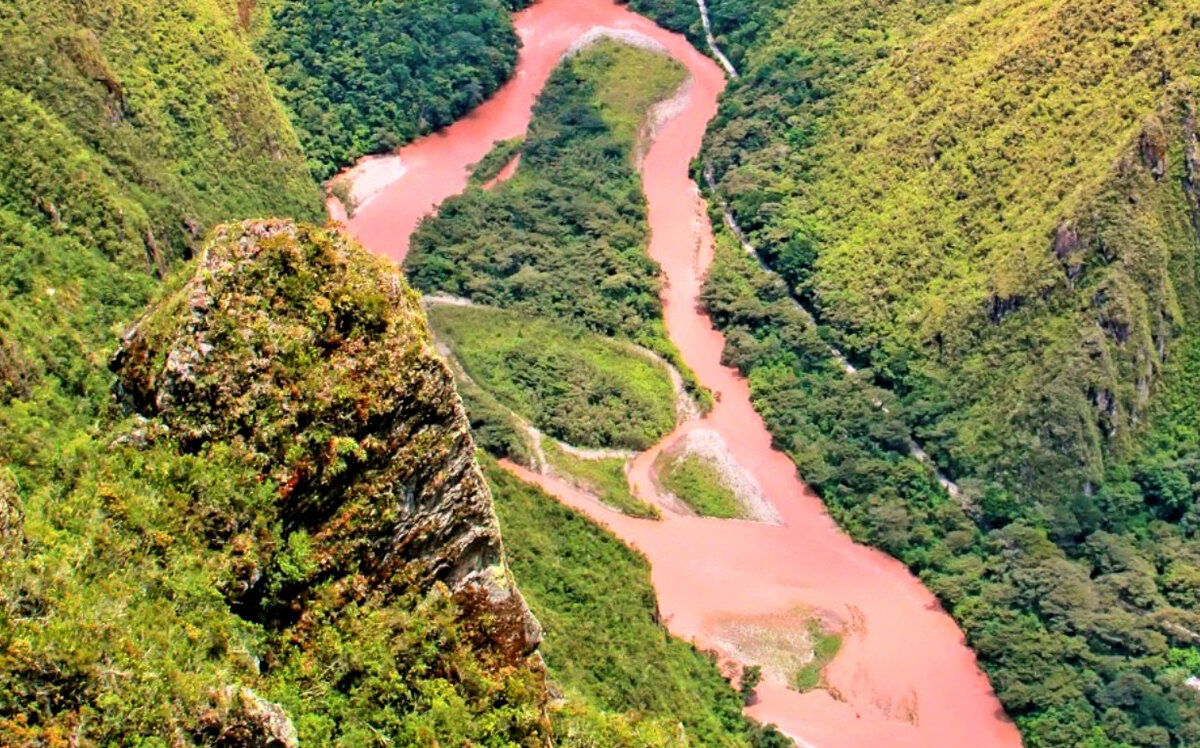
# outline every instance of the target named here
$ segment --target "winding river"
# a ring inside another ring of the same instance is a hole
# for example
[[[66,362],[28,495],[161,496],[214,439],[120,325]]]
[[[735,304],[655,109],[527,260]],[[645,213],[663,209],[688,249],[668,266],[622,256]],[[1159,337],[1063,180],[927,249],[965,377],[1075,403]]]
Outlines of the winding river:
[[[330,210],[370,250],[403,262],[411,232],[440,202],[466,188],[469,165],[483,158],[494,142],[521,134],[529,123],[533,102],[554,66],[578,40],[600,33],[654,39],[692,73],[687,101],[657,130],[641,165],[652,233],[649,251],[664,273],[663,300],[668,333],[702,383],[713,391],[717,404],[709,415],[684,422],[662,442],[633,460],[629,479],[640,496],[655,501],[650,465],[661,451],[696,429],[715,430],[779,515],[781,524],[708,519],[664,511],[663,521],[636,520],[617,513],[560,480],[510,464],[505,467],[606,526],[649,558],[663,619],[672,633],[718,652],[727,663],[762,661],[767,641],[775,658],[790,645],[803,652],[805,621],[816,616],[844,633],[844,646],[825,672],[826,687],[803,694],[786,688],[769,668],[749,713],[761,721],[776,724],[801,745],[824,748],[896,746],[966,748],[1021,745],[1015,726],[1008,720],[957,627],[929,592],[895,559],[853,542],[836,527],[817,498],[801,481],[791,460],[777,451],[751,403],[747,383],[720,362],[724,339],[696,306],[702,280],[712,256],[712,231],[700,193],[687,174],[726,81],[721,68],[685,41],[609,0],[544,0],[514,17],[523,45],[515,77],[494,96],[462,120],[391,155],[366,159],[347,174],[358,207],[352,219],[331,199]]]

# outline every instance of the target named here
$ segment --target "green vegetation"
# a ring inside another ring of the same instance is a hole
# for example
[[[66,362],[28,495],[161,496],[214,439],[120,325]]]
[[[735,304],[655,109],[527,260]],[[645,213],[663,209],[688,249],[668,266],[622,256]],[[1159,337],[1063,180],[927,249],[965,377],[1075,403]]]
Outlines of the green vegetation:
[[[513,573],[545,631],[542,649],[551,678],[560,684],[577,710],[588,706],[633,719],[635,738],[596,743],[566,741],[567,745],[614,745],[776,746],[780,737],[774,730],[755,727],[742,716],[742,699],[722,677],[710,657],[669,636],[659,622],[647,562],[606,531],[537,490],[517,480],[487,460],[483,463],[493,492]],[[569,735],[568,725],[590,724],[588,730],[604,735],[598,728],[615,719],[584,718],[561,713],[556,714],[556,733]],[[678,736],[679,725],[684,727],[685,741]]]
[[[756,689],[762,680],[762,671],[760,666],[755,665],[743,667],[740,677],[738,690],[739,694],[742,698],[744,704],[748,705],[753,703]]]
[[[585,489],[593,493],[605,504],[629,516],[657,520],[661,515],[658,509],[638,499],[631,490],[626,472],[629,459],[618,457],[587,459],[571,455],[552,442],[545,442],[543,447],[552,468]]]
[[[647,114],[653,105],[667,98],[683,84],[688,75],[685,69],[673,59],[632,46],[606,41],[598,44],[596,50],[589,50],[577,56],[571,64],[577,75],[592,84],[594,104],[615,140],[624,143],[638,143]]]
[[[1196,540],[1165,521],[1144,519],[1137,533],[1096,532],[1070,556],[1052,542],[1045,530],[1026,520],[991,529],[979,525],[939,487],[929,471],[909,455],[898,398],[861,377],[847,377],[827,354],[826,346],[789,301],[785,284],[763,273],[725,237],[704,293],[704,302],[728,337],[726,360],[748,374],[754,401],[778,445],[792,456],[806,480],[820,494],[833,516],[857,539],[887,551],[913,568],[959,622],[1008,711],[1015,716],[1028,744],[1037,746],[1190,744],[1200,723],[1200,709],[1173,652],[1188,645],[1187,632],[1197,625],[1191,582],[1198,561]],[[964,481],[967,497],[994,512],[1006,498]],[[1130,477],[1111,494],[1140,502],[1140,485]],[[1140,479],[1179,485],[1170,469]]]
[[[406,471],[437,471],[457,488],[471,489],[471,462],[443,460],[465,432],[434,427],[411,439],[412,419],[452,419],[456,406],[444,371],[424,356],[428,341],[411,297],[386,268],[324,231],[275,223],[237,225],[218,234],[205,270],[209,302],[179,266],[217,221],[263,214],[319,217],[319,199],[295,136],[242,34],[267,34],[266,15],[251,2],[192,0],[88,5],[19,1],[0,10],[0,135],[0,340],[0,744],[212,745],[236,735],[248,741],[290,741],[290,724],[303,744],[543,745],[545,738],[543,678],[507,649],[503,614],[428,587],[424,574],[453,564],[398,564],[385,550],[395,541],[396,502],[383,498],[394,484],[442,485]],[[645,567],[639,566],[638,607],[651,647],[636,672],[651,673],[666,658],[675,683],[655,719],[618,715],[575,702],[553,715],[558,744],[567,746],[682,745],[676,711],[716,744],[776,746],[778,734],[743,723],[730,690],[707,660],[656,627]],[[325,81],[292,79],[334,36],[304,48],[303,9],[280,1],[275,19],[297,23],[265,43],[298,59],[271,58],[277,79],[334,97]],[[373,143],[370,126],[340,120],[330,97],[330,140],[309,151],[309,164],[318,174]],[[492,428],[475,427],[514,454],[526,448],[503,407],[476,389]],[[123,348],[118,408],[108,366],[120,332],[156,297],[164,297]],[[429,553],[456,547],[453,538],[413,536],[403,542]],[[352,27],[368,9],[356,5],[328,17]],[[254,245],[263,251],[254,262],[227,262],[229,253]],[[395,405],[412,387],[429,387],[410,410]],[[414,112],[444,112],[447,103],[431,94]],[[377,45],[381,58],[394,61],[411,52]],[[600,587],[592,587],[593,612],[604,610]],[[636,691],[618,710],[641,710]],[[448,22],[478,21],[471,13],[453,13]]]
[[[472,381],[459,377],[457,381],[457,388],[468,413],[472,434],[477,446],[497,458],[505,458],[530,467],[536,467],[533,444],[525,428],[512,411]]]
[[[519,136],[507,140],[496,141],[491,149],[485,157],[471,167],[471,184],[482,185],[499,176],[500,172],[515,158],[519,156],[525,141],[524,136]]]
[[[823,675],[824,670],[832,661],[841,648],[842,638],[840,634],[826,632],[819,622],[810,622],[809,628],[810,638],[812,642],[813,657],[811,661],[796,672],[792,677],[791,686],[802,693],[824,686]]]
[[[272,0],[269,26],[261,32],[259,45],[268,69],[294,116],[313,175],[322,180],[364,154],[387,151],[452,122],[482,102],[509,77],[515,64],[519,42],[507,13],[528,3],[523,0],[354,0],[348,1]]]
[[[634,141],[617,135],[607,122],[614,119],[639,121],[645,112],[622,112],[618,105],[632,101],[624,96],[608,102],[598,98],[640,78],[657,81],[657,98],[669,96],[679,82],[679,66],[672,60],[641,50],[625,51],[616,43],[602,42],[563,63],[551,76],[538,101],[523,150],[521,166],[514,178],[490,191],[471,189],[443,204],[437,217],[423,223],[414,236],[407,266],[413,284],[424,291],[466,296],[481,304],[504,307],[579,324],[603,335],[627,337],[665,354],[666,344],[658,295],[658,268],[645,256],[648,237],[645,201],[633,161]],[[615,68],[611,61],[636,56],[637,65]]]
[[[486,745],[540,743],[542,690],[537,672],[509,659],[487,620],[438,588],[423,594],[421,564],[382,566],[373,560],[374,543],[395,541],[396,519],[376,492],[407,480],[430,488],[429,472],[443,469],[448,448],[470,449],[461,426],[446,430],[455,408],[448,377],[433,358],[413,294],[394,282],[394,270],[327,232],[281,223],[247,223],[217,232],[197,280],[163,300],[126,341],[117,362],[122,403],[140,413],[127,417],[109,398],[107,324],[87,296],[69,319],[95,318],[68,338],[50,312],[39,319],[49,352],[62,357],[42,359],[17,399],[0,408],[0,514],[4,520],[0,586],[0,744],[51,745],[75,735],[96,744],[207,745],[227,730],[264,741],[286,729],[285,714],[304,742],[337,743],[381,734],[400,743],[427,744],[433,735]],[[57,261],[52,241],[43,255],[6,255],[4,287],[10,294],[30,260]],[[84,264],[77,290],[103,277]],[[406,411],[396,401],[441,397]],[[109,262],[108,283],[122,280],[120,266]],[[425,429],[421,440],[409,438],[416,419]],[[466,477],[453,471],[448,477],[469,491]],[[80,354],[69,346],[80,339],[90,346]],[[386,412],[408,412],[406,419],[380,417]],[[477,471],[474,489],[485,497]]]
[[[469,377],[500,402],[556,438],[576,446],[646,448],[675,425],[673,388],[663,367],[630,351],[627,344],[615,342],[573,327],[494,308],[442,305],[432,307],[428,314],[440,338],[447,341]]]
[[[276,469],[304,472],[304,456],[293,451],[267,470],[277,441],[303,435],[270,431],[284,426],[283,411],[256,406],[257,449],[226,435],[216,440],[197,433],[220,416],[209,404],[203,417],[169,435],[158,419],[127,415],[112,402],[113,375],[106,370],[119,334],[162,290],[158,277],[171,276],[217,221],[263,214],[320,217],[319,197],[287,118],[225,4],[203,0],[90,4],[16,1],[0,9],[0,103],[0,454],[0,744],[212,745],[223,730],[263,741],[289,717],[305,744],[361,743],[383,734],[398,743],[429,744],[432,738],[485,745],[540,742],[542,686],[534,671],[507,663],[490,642],[490,624],[443,593],[423,594],[401,574],[361,595],[330,567],[329,543],[293,514],[285,519],[279,496],[287,484],[300,505],[329,506],[304,500],[303,481],[283,483]],[[335,300],[345,336],[361,340],[375,295],[346,288]],[[343,440],[331,454],[309,450],[326,481],[352,476],[359,453]],[[296,375],[312,362],[297,347],[286,374]],[[330,240],[311,233],[302,246],[324,251]],[[168,331],[174,302],[149,327]],[[312,431],[301,441],[325,445],[324,435]],[[246,360],[240,355],[224,374],[232,376]],[[363,261],[365,276],[380,268]],[[302,609],[303,626],[289,619]]]
[[[663,486],[701,516],[729,519],[742,517],[744,513],[736,495],[729,487],[719,469],[702,456],[691,453],[671,455],[664,452],[656,461],[654,468]]]

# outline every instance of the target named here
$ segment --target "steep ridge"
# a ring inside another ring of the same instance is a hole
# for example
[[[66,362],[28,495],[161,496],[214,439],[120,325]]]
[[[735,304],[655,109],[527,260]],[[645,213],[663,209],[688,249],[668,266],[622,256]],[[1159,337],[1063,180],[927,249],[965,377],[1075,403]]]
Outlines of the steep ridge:
[[[399,579],[429,587],[435,579],[447,584],[463,603],[503,622],[505,654],[516,661],[531,652],[538,642],[537,625],[506,576],[495,518],[449,371],[435,354],[416,296],[384,263],[338,237],[306,226],[279,221],[218,227],[198,260],[191,280],[152,309],[125,334],[113,363],[120,400],[145,418],[158,420],[185,451],[198,451],[214,441],[244,445],[245,459],[280,487],[281,518],[289,533],[307,532],[316,566],[305,576],[288,578],[281,589],[270,590],[273,580],[251,565],[231,583],[238,591],[231,605],[254,617],[298,619],[313,615],[299,607],[318,582],[345,589],[386,588]],[[240,551],[250,558],[267,553],[249,546]]]
[[[0,744],[278,745],[351,743],[387,733],[408,744],[495,739],[544,744],[546,692],[538,661],[524,658],[538,635],[504,569],[490,501],[449,375],[433,354],[415,298],[393,271],[334,235],[283,220],[228,225],[208,247],[203,278],[184,285],[183,260],[199,252],[216,222],[266,214],[316,219],[321,203],[295,135],[242,31],[233,3],[204,0],[83,3],[18,1],[0,8],[0,331]],[[108,364],[122,330],[153,300],[168,296],[137,328],[119,362],[125,401],[114,401]],[[365,362],[409,367],[367,374]],[[396,443],[410,459],[393,464]],[[339,369],[321,366],[334,353]]]
[[[709,423],[724,432],[739,461],[754,473],[785,520],[785,527],[671,518],[665,524],[636,522],[608,510],[564,484],[511,467],[517,473],[544,486],[575,507],[602,520],[652,558],[657,592],[672,631],[721,648],[712,624],[718,617],[786,612],[806,603],[847,623],[851,641],[829,669],[829,681],[845,701],[835,701],[823,690],[802,695],[770,683],[754,713],[816,743],[875,745],[882,739],[894,744],[1016,744],[1015,729],[997,716],[996,703],[955,626],[917,582],[897,563],[851,543],[837,532],[815,498],[796,480],[794,464],[770,447],[770,438],[751,407],[745,384],[719,362],[724,340],[694,308],[712,246],[695,186],[687,180],[687,164],[697,148],[724,81],[718,68],[683,41],[612,5],[545,2],[518,16],[518,29],[528,41],[515,80],[464,121],[389,158],[407,168],[403,176],[360,209],[348,225],[371,249],[403,258],[407,233],[441,199],[463,188],[467,180],[467,165],[484,157],[491,144],[521,134],[538,87],[570,42],[593,25],[635,30],[660,40],[695,76],[686,110],[661,128],[643,163],[653,231],[650,253],[665,268],[667,328],[702,381],[721,394]],[[419,185],[430,200],[423,210],[400,204],[408,185]],[[653,493],[640,462],[634,478],[644,497]],[[705,573],[697,575],[693,562],[705,558]],[[757,573],[771,568],[770,581]]]
[[[300,740],[331,744],[379,733],[408,744],[426,744],[435,736],[467,742],[497,737],[523,746],[545,743],[546,690],[535,648],[540,633],[505,567],[493,509],[450,373],[435,353],[417,299],[386,261],[376,260],[335,232],[274,219],[218,227],[187,282],[165,297],[126,334],[112,365],[118,377],[115,394],[132,415],[105,410],[100,433],[76,432],[71,453],[51,465],[76,477],[34,484],[37,467],[18,452],[2,482],[4,611],[0,632],[6,656],[0,669],[0,743],[41,745],[69,732],[100,743],[155,739],[182,745],[298,745]],[[5,412],[5,427],[26,440],[6,442],[9,450],[37,448],[21,428],[43,437],[54,432],[17,407]]]

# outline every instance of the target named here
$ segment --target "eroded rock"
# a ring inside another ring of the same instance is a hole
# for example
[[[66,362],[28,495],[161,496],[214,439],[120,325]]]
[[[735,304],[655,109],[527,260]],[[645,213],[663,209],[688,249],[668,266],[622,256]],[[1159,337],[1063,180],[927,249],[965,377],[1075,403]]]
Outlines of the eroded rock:
[[[278,487],[279,509],[286,533],[304,531],[312,540],[313,569],[268,594],[259,570],[236,583],[238,611],[256,620],[293,622],[303,617],[306,592],[320,581],[334,580],[348,600],[382,589],[444,584],[473,611],[485,601],[499,627],[490,633],[514,656],[531,652],[541,633],[507,572],[489,490],[476,463],[468,423],[449,370],[435,352],[417,296],[400,277],[394,265],[369,254],[334,231],[283,221],[257,221],[219,227],[205,248],[190,282],[145,315],[124,337],[111,367],[118,373],[117,397],[135,412],[163,423],[184,450],[198,452],[213,440],[231,444]]]
[[[1142,161],[1156,181],[1163,179],[1167,172],[1168,165],[1167,161],[1168,141],[1167,135],[1162,123],[1157,115],[1151,115],[1144,124],[1140,139],[1140,152]]]

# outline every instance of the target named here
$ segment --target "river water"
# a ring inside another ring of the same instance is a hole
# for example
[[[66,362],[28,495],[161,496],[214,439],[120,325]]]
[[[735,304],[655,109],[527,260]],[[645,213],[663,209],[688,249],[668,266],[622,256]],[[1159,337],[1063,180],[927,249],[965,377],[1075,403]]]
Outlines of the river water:
[[[708,416],[683,423],[662,442],[633,460],[629,479],[641,497],[656,501],[651,469],[655,456],[697,427],[718,431],[738,464],[751,475],[783,521],[780,525],[691,517],[665,511],[663,521],[636,520],[614,512],[564,482],[510,464],[505,467],[601,523],[648,557],[663,619],[673,634],[718,652],[725,663],[788,663],[787,646],[803,652],[805,621],[814,615],[844,633],[844,645],[825,673],[827,687],[801,694],[768,676],[748,712],[763,722],[774,723],[804,746],[859,748],[889,746],[984,748],[1021,745],[1019,735],[1004,713],[957,627],[929,592],[897,560],[852,542],[829,517],[819,499],[803,484],[791,460],[776,450],[750,401],[747,383],[720,361],[724,340],[696,306],[702,280],[712,256],[712,232],[700,194],[687,173],[726,81],[722,69],[680,37],[608,0],[543,0],[514,18],[524,45],[514,78],[492,98],[451,127],[413,143],[391,156],[367,158],[346,175],[361,205],[349,221],[334,199],[329,208],[367,248],[402,263],[412,231],[440,202],[466,188],[469,166],[484,157],[494,142],[524,133],[537,95],[551,71],[573,44],[603,27],[619,36],[654,39],[691,72],[692,80],[686,102],[657,131],[641,165],[652,233],[649,253],[662,267],[667,331],[700,381],[713,392],[717,403]]]

